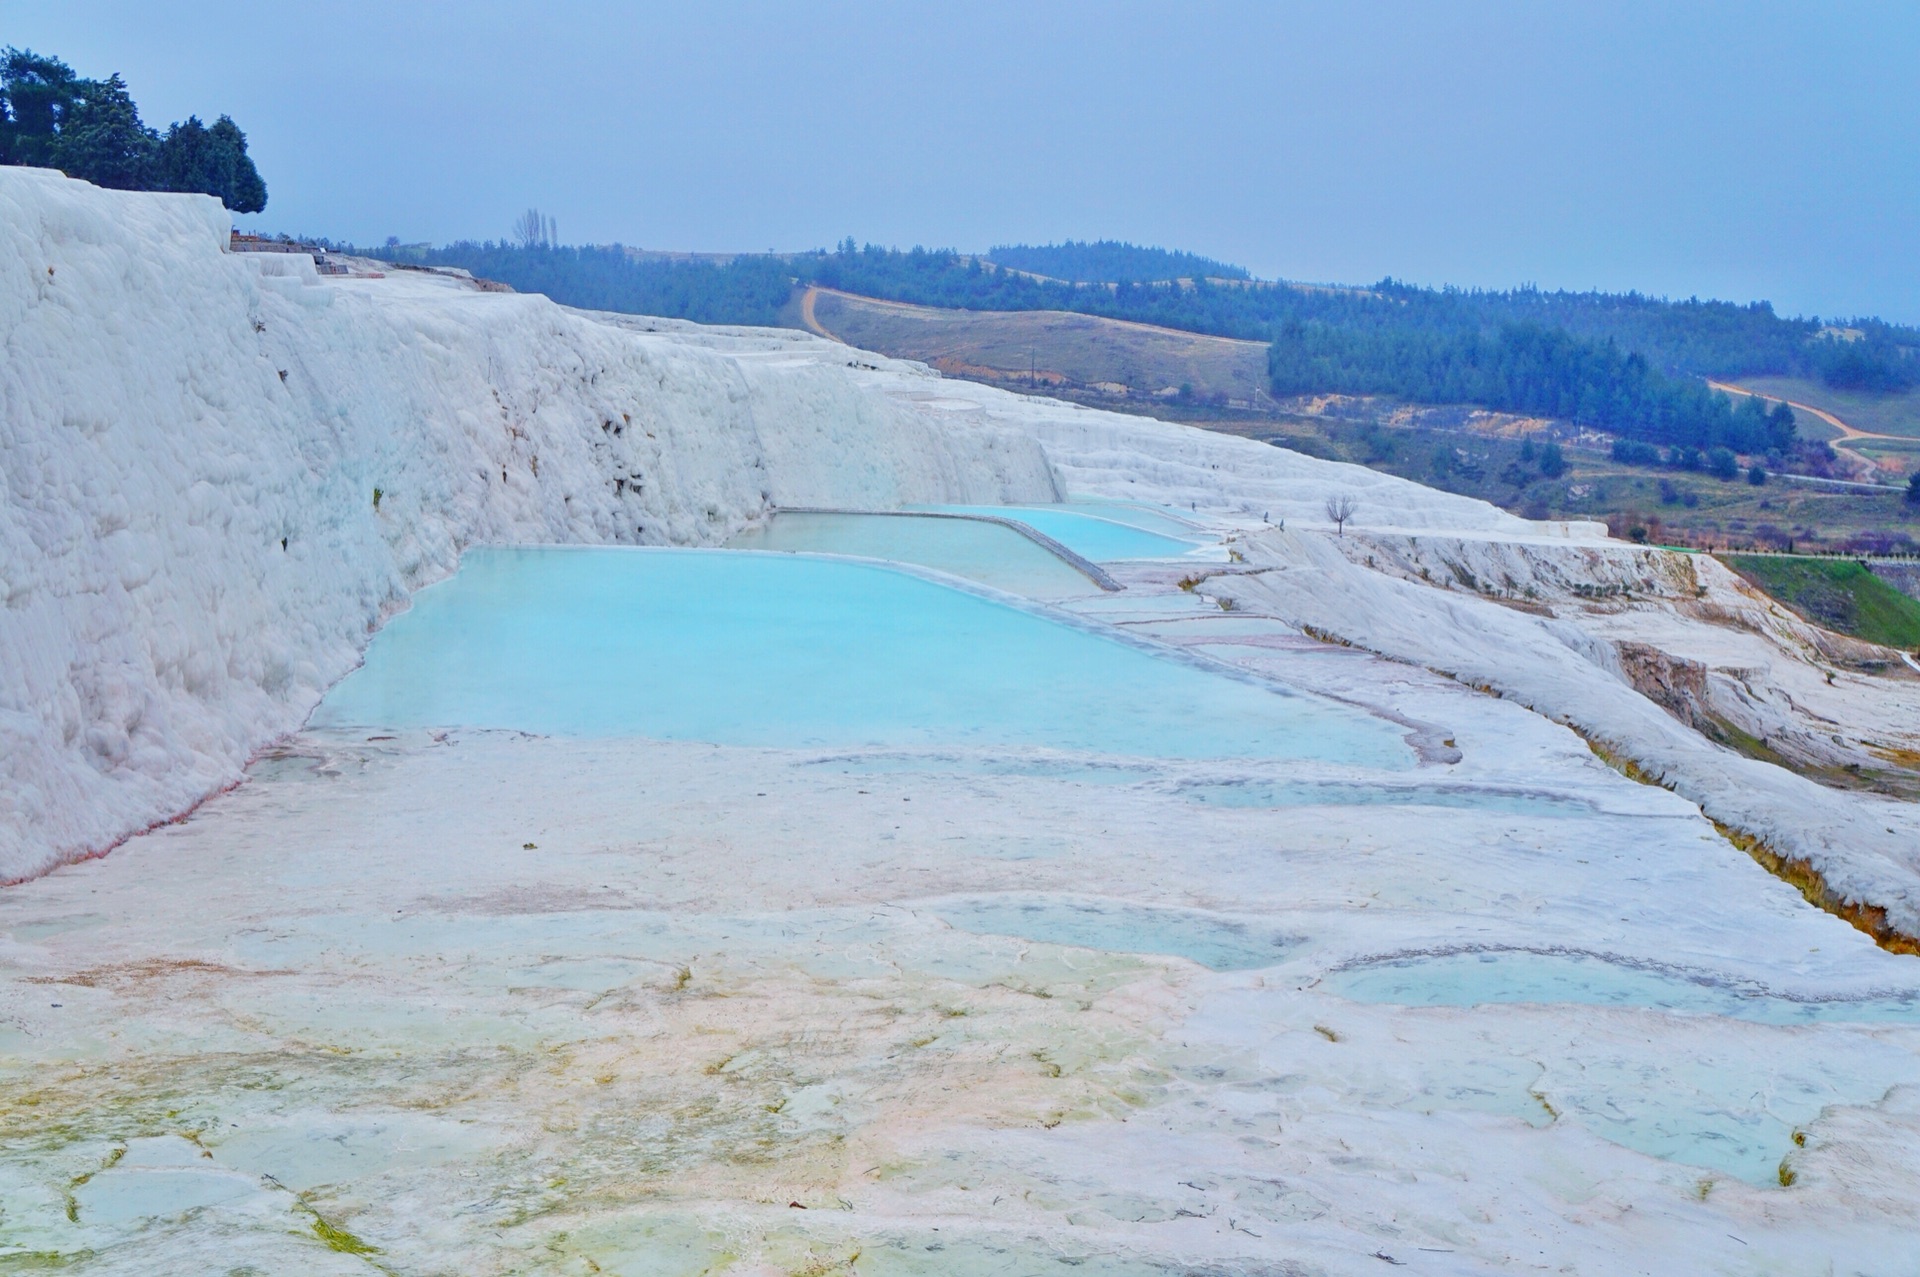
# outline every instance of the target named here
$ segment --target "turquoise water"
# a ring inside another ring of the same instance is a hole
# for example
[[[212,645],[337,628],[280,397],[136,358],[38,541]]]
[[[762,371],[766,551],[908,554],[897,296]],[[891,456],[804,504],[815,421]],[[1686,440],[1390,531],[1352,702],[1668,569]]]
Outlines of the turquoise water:
[[[1345,783],[1238,781],[1230,782],[1197,782],[1180,785],[1178,792],[1190,801],[1227,807],[1274,808],[1309,806],[1421,806],[1557,818],[1589,817],[1595,814],[1594,806],[1578,800],[1492,788],[1449,787],[1406,788]]]
[[[1776,1184],[1781,1159],[1794,1149],[1793,1133],[1831,1105],[1869,1105],[1912,1076],[1912,1056],[1898,1044],[1858,1036],[1812,1058],[1755,1050],[1750,1040],[1730,1039],[1725,1050],[1651,1058],[1634,1044],[1638,1036],[1597,1034],[1578,1045],[1577,1063],[1549,1066],[1530,1093],[1613,1143],[1659,1158],[1720,1171],[1760,1185]],[[1721,1016],[1768,1025],[1920,1023],[1920,996],[1899,995],[1828,1001],[1791,998],[1756,985],[1635,966],[1590,955],[1504,952],[1456,954],[1367,964],[1332,973],[1320,987],[1355,1001],[1433,1007],[1532,1004],[1644,1009]],[[1463,1082],[1472,1085],[1475,1069],[1467,1068]]]
[[[1151,907],[1127,903],[1032,897],[989,897],[934,905],[930,910],[954,928],[979,934],[1010,936],[1042,943],[1105,951],[1182,957],[1216,971],[1254,969],[1276,965],[1300,942],[1299,938],[1196,911]]]
[[[1329,974],[1320,987],[1353,1001],[1420,1006],[1464,1007],[1507,1003],[1570,1004],[1712,1014],[1775,1025],[1833,1022],[1920,1022],[1920,994],[1841,1000],[1809,1000],[1787,997],[1759,987],[1633,966],[1589,955],[1501,952],[1457,954],[1369,963]]]
[[[1185,511],[1148,503],[1111,500],[1074,499],[1057,506],[1067,512],[1087,514],[1180,539],[1199,541],[1212,540],[1212,536]]]
[[[1410,768],[1414,761],[1396,726],[1341,705],[1255,683],[901,571],[846,560],[731,551],[569,548],[474,550],[454,578],[424,590],[373,639],[363,666],[332,689],[313,717],[314,726],[503,728],[575,736],[632,736],[775,747],[1023,746],[1137,757],[1314,759],[1359,766]]]
[[[1115,520],[1076,506],[1000,506],[942,505],[911,507],[936,512],[975,514],[1012,519],[1026,524],[1095,562],[1182,556],[1211,539],[1196,531],[1182,539]]]
[[[1077,758],[1026,758],[1002,754],[982,755],[930,754],[897,755],[865,754],[813,760],[806,765],[847,774],[880,775],[911,774],[954,774],[1025,777],[1119,786],[1134,785],[1158,775],[1152,764],[1092,762]]]
[[[730,548],[843,554],[890,560],[933,568],[1010,592],[1041,599],[1062,599],[1096,593],[1099,588],[1085,575],[1042,546],[1004,525],[974,520],[894,515],[786,512],[776,515],[764,525],[745,531],[728,543]]]

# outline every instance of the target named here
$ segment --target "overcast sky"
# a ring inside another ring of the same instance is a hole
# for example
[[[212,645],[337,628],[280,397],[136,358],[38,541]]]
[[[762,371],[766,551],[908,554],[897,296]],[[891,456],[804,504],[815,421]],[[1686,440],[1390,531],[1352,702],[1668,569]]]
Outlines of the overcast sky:
[[[229,112],[247,132],[271,200],[251,226],[366,241],[505,237],[517,212],[533,204],[557,218],[561,240],[707,250],[807,249],[841,240],[983,249],[999,243],[1106,237],[1201,251],[1271,278],[1615,289],[1774,302],[1784,313],[1920,315],[1920,5],[1839,3],[1165,4],[1045,2],[696,4],[225,0],[0,0],[0,41],[63,57],[84,75],[124,74],[149,123]]]

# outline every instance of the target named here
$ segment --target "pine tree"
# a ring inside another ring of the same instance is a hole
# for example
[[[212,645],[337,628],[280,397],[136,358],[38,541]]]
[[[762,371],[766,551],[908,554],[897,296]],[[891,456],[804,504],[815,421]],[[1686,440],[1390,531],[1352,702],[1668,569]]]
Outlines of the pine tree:
[[[51,161],[66,174],[105,187],[117,189],[141,189],[146,185],[159,139],[155,133],[144,126],[120,76],[116,73],[104,81],[85,81],[74,100],[73,107],[51,149]]]
[[[4,109],[0,109],[0,163],[48,168],[60,129],[70,112],[80,81],[72,69],[59,60],[10,47],[0,52],[0,95],[4,95]]]
[[[63,61],[8,47],[0,52],[0,164],[51,167],[103,187],[204,193],[217,196],[234,212],[261,212],[267,200],[266,187],[247,152],[246,137],[230,117],[222,115],[210,129],[195,116],[171,126],[164,138],[143,124],[127,86],[117,73],[102,81],[80,78]]]
[[[230,157],[230,177],[228,186],[217,193],[230,210],[241,213],[256,213],[263,210],[267,201],[266,186],[248,154],[245,135],[230,117],[223,113],[209,131],[213,139]]]
[[[219,197],[227,207],[236,212],[259,212],[266,204],[266,189],[246,151],[245,137],[231,119],[224,115],[209,129],[195,115],[171,126],[159,144],[153,164],[152,187],[159,190],[208,194]]]
[[[1774,408],[1768,417],[1768,432],[1771,451],[1786,452],[1792,445],[1796,431],[1796,421],[1794,411],[1789,404],[1781,400]]]

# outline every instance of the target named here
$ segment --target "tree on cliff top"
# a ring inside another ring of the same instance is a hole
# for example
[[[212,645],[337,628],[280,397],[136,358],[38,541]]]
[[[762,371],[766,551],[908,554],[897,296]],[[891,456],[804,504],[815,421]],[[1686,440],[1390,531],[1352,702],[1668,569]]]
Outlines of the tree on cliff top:
[[[246,151],[246,138],[230,117],[223,115],[209,128],[194,116],[172,126],[160,142],[154,158],[151,189],[212,194],[217,196],[233,211],[247,213],[263,210],[266,202],[266,188]]]
[[[0,51],[0,164],[56,168],[72,176],[114,189],[181,191],[214,195],[235,212],[259,212],[266,205],[267,189],[247,152],[245,135],[227,115],[208,128],[196,116],[171,126],[164,137],[144,124],[122,78],[117,73],[102,81],[82,78],[60,60],[9,47]]]

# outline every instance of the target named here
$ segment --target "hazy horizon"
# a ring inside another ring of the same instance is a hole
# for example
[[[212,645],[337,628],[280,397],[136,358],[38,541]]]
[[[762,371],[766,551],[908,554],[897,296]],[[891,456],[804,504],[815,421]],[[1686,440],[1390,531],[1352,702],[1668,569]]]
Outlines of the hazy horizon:
[[[246,129],[271,200],[243,226],[372,242],[504,238],[518,212],[533,205],[556,217],[561,240],[701,251],[802,251],[842,240],[984,251],[997,244],[1113,239],[1205,254],[1268,278],[1611,291],[1771,302],[1781,314],[1920,320],[1920,124],[1907,91],[1920,51],[1920,12],[1887,4],[1812,11],[1747,5],[1534,7],[1333,6],[981,5],[938,17],[862,3],[796,10],[757,4],[656,11],[609,5],[472,4],[447,14],[363,4],[199,5],[156,22],[149,5],[25,1],[8,5],[0,41],[63,58],[84,75],[124,74],[149,124],[229,113]]]

